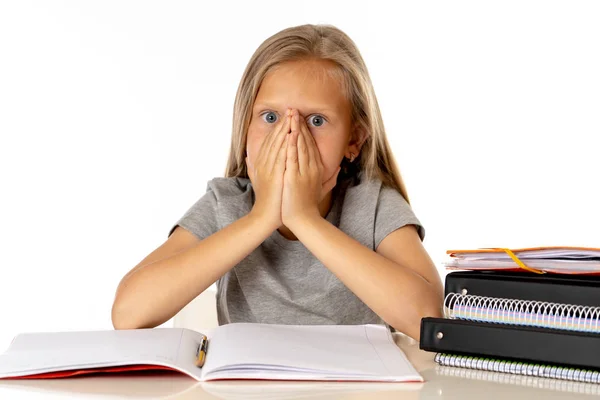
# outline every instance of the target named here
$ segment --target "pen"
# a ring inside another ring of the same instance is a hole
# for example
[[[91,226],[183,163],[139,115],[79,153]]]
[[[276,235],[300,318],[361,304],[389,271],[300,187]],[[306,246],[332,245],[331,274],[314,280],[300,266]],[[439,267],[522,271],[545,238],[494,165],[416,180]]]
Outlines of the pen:
[[[202,334],[202,338],[196,354],[196,366],[201,368],[204,364],[206,356],[206,353],[208,340],[207,336],[203,335]]]

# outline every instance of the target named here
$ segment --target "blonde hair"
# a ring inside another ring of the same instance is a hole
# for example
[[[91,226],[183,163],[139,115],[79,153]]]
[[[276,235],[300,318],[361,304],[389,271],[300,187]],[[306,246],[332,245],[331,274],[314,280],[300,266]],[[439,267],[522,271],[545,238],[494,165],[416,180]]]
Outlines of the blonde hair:
[[[331,25],[318,25],[306,24],[285,29],[266,39],[253,54],[244,72],[237,91],[234,104],[232,140],[225,176],[248,178],[245,160],[246,140],[254,103],[261,84],[266,74],[283,62],[309,60],[313,59],[333,62],[333,74],[341,78],[341,86],[352,108],[351,114],[353,131],[353,139],[362,144],[358,156],[351,164],[345,157],[337,180],[363,172],[363,177],[369,180],[378,177],[385,186],[393,187],[409,202],[407,192],[385,134],[384,125],[372,83],[363,59],[355,43],[341,30]]]

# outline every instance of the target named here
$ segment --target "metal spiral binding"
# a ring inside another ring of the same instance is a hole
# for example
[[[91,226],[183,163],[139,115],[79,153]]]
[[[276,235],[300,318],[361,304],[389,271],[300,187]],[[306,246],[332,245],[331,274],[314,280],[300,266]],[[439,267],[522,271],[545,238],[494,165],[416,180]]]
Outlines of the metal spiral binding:
[[[593,332],[600,332],[600,307],[596,307],[504,298],[498,298],[456,293],[449,293],[444,300],[444,317],[452,319],[463,319],[476,321],[533,326],[569,330]]]
[[[480,357],[457,355],[442,353],[437,353],[434,358],[435,362],[443,366],[457,367],[495,372],[499,372],[520,375],[559,379],[573,381],[600,384],[600,372],[596,371],[551,365],[529,363]]]
[[[436,365],[435,370],[437,374],[444,376],[455,377],[463,379],[470,379],[503,384],[523,386],[551,390],[559,392],[566,392],[579,394],[600,395],[600,385],[577,381],[572,381],[515,374],[500,373],[489,371],[473,369],[452,367],[450,366]]]

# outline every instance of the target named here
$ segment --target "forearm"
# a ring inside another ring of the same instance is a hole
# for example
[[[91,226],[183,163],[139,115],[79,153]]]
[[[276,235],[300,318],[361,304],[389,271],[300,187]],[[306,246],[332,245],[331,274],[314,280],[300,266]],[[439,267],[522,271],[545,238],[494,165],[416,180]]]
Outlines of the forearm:
[[[373,251],[349,236],[323,218],[309,218],[294,226],[293,232],[311,252],[359,298],[386,322],[395,328],[418,340],[421,318],[425,316],[441,316],[442,295],[436,284],[427,282],[424,278],[411,269],[402,266]]]
[[[242,260],[255,249],[272,233],[273,229],[265,225],[260,218],[248,214],[201,241],[195,245],[168,258],[145,265],[123,279],[117,290],[112,312],[113,325],[118,329],[154,327],[167,321],[192,300]]]

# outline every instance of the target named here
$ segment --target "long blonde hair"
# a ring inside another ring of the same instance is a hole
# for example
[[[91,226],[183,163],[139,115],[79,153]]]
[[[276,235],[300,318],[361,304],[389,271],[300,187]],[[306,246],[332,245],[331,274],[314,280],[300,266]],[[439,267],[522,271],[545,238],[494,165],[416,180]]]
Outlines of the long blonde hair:
[[[334,72],[340,76],[343,89],[351,107],[352,126],[359,128],[352,131],[353,139],[363,143],[358,156],[351,164],[345,157],[342,163],[341,176],[350,169],[356,173],[362,170],[364,179],[378,177],[384,185],[395,188],[408,202],[409,198],[386,136],[383,122],[373,86],[364,61],[355,43],[341,30],[331,25],[318,25],[306,24],[285,29],[266,39],[253,54],[244,72],[237,91],[234,104],[232,140],[225,176],[248,178],[245,157],[247,134],[253,107],[260,86],[265,76],[271,69],[284,62],[312,59],[332,61],[335,65]]]

